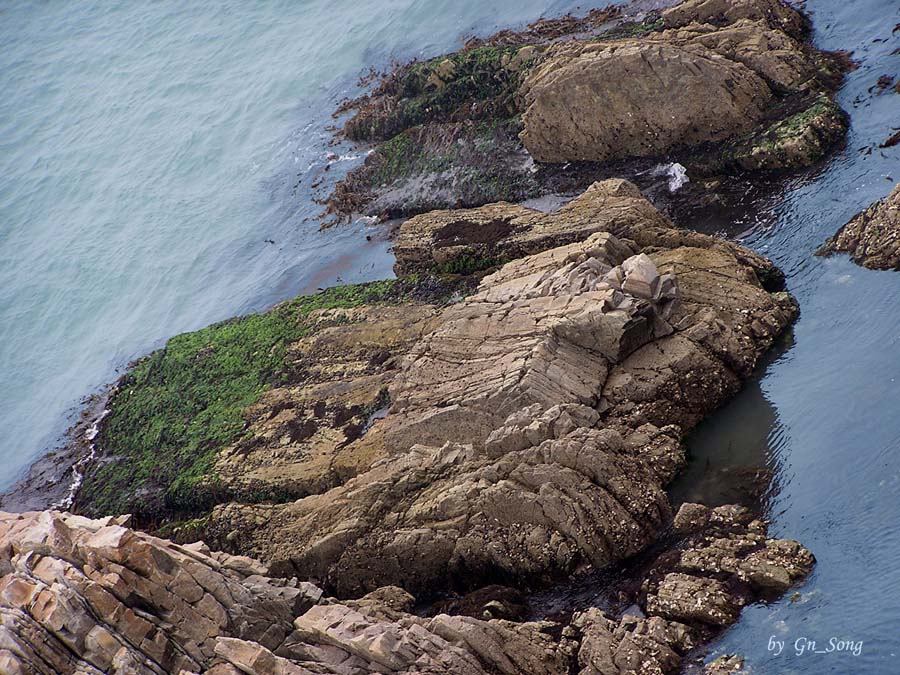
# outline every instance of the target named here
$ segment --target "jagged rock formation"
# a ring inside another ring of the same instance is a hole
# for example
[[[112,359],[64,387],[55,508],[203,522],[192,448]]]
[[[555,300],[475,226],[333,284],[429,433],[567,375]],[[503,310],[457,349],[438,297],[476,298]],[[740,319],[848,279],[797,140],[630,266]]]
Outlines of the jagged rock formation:
[[[512,261],[484,279],[472,295],[443,311],[433,330],[411,347],[389,385],[391,412],[372,427],[385,458],[337,488],[285,505],[226,504],[214,510],[207,530],[218,544],[271,561],[273,572],[320,579],[343,596],[358,595],[391,583],[418,593],[457,584],[476,586],[492,579],[547,581],[588,565],[600,568],[644,548],[670,516],[663,488],[684,462],[680,435],[739,389],[760,355],[792,319],[797,309],[788,294],[767,292],[759,279],[771,279],[771,264],[732,243],[667,227],[659,214],[639,222],[649,203],[637,204],[633,186],[614,181],[594,186],[576,207],[559,215],[564,223],[617,195],[631,201],[632,217],[611,218],[632,240],[598,232],[581,241]],[[519,207],[486,206],[499,220],[504,209],[521,218]],[[436,213],[437,229],[452,216]],[[539,224],[552,231],[553,215]]]
[[[659,156],[675,149],[685,149],[744,136],[764,118],[776,123],[784,114],[770,115],[779,98],[825,91],[829,87],[814,52],[797,40],[805,34],[805,20],[794,10],[774,0],[727,3],[701,0],[686,2],[663,13],[662,23],[673,28],[631,39],[565,43],[549,48],[541,63],[532,69],[522,86],[525,108],[521,138],[531,155],[540,162],[601,161],[629,157]],[[791,153],[759,149],[763,144],[755,141],[756,155],[766,154],[751,161],[747,151],[737,153],[736,163],[746,169],[772,169],[804,165],[843,134],[846,124],[838,110],[831,126],[813,114],[795,122],[790,136],[798,139],[808,155],[804,162],[798,149]]]
[[[771,263],[734,243],[675,229],[625,181],[599,183],[557,215],[542,215],[509,205],[416,219],[424,231],[408,249],[407,265],[424,270],[434,263],[427,242],[455,222],[455,245],[463,254],[484,245],[507,256],[531,253],[495,269],[469,295],[441,309],[424,301],[317,310],[302,319],[315,328],[286,349],[306,378],[265,395],[248,413],[244,442],[219,454],[217,464],[225,479],[271,494],[302,479],[306,497],[282,503],[227,502],[179,536],[204,535],[215,547],[260,557],[266,565],[196,545],[180,546],[126,529],[121,521],[46,513],[0,517],[1,664],[10,672],[285,673],[569,673],[577,666],[583,673],[671,672],[688,649],[737,618],[741,606],[766,593],[780,592],[807,572],[813,559],[798,543],[766,540],[763,527],[735,511],[683,509],[674,524],[684,534],[677,558],[662,556],[634,598],[643,616],[606,616],[588,607],[565,626],[550,622],[516,622],[515,603],[470,601],[476,615],[413,616],[411,592],[426,598],[445,588],[474,589],[497,581],[521,588],[608,566],[643,549],[667,528],[672,516],[664,488],[684,463],[683,433],[732,394],[797,311]],[[482,215],[526,225],[479,232]],[[384,418],[366,421],[363,412],[391,401]],[[314,583],[349,600],[325,599]]]
[[[858,214],[838,231],[820,250],[820,254],[848,252],[854,262],[870,269],[885,269],[900,270],[900,184],[898,184],[889,195]]]
[[[343,107],[357,111],[343,129],[348,139],[378,143],[365,162],[337,185],[329,201],[329,213],[346,216],[359,211],[382,217],[408,216],[439,208],[473,207],[502,200],[517,201],[550,193],[580,191],[597,179],[619,174],[639,180],[656,161],[678,159],[692,176],[731,175],[745,171],[786,171],[809,166],[824,156],[846,134],[847,118],[831,98],[848,64],[845,56],[817,51],[809,42],[810,22],[800,11],[777,0],[688,0],[668,9],[646,12],[628,6],[610,7],[579,20],[571,18],[548,31],[538,26],[469,43],[460,52],[398,67],[370,94]]]
[[[795,542],[765,539],[765,527],[735,507],[711,509],[687,504],[675,524],[684,530],[682,513],[690,507],[692,517],[677,564],[682,573],[667,572],[673,563],[665,562],[662,585],[648,578],[649,598],[631,613],[615,619],[592,607],[577,613],[567,627],[551,621],[516,622],[440,614],[429,618],[409,614],[414,598],[400,588],[384,587],[356,601],[337,602],[310,583],[263,577],[264,566],[252,559],[211,552],[202,542],[184,547],[125,527],[126,518],[90,519],[51,511],[0,515],[0,670],[11,675],[65,675],[203,673],[210,675],[360,675],[371,673],[554,675],[615,675],[634,672],[671,673],[679,667],[683,655],[718,626],[733,621],[741,604],[754,598],[756,589],[777,588],[808,573],[813,557]],[[714,576],[727,579],[709,612],[696,612],[696,596],[685,597],[689,582],[712,584]],[[730,610],[722,616],[714,610],[720,605]]]

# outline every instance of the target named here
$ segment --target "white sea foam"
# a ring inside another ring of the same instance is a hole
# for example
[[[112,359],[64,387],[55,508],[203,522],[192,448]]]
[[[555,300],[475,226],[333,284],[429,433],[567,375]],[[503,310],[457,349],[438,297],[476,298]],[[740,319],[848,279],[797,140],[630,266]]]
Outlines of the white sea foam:
[[[675,162],[673,163],[665,163],[657,165],[650,170],[650,175],[655,176],[668,176],[668,188],[670,192],[675,192],[691,180],[687,175],[685,167],[679,163]]]
[[[105,408],[102,413],[93,421],[83,435],[84,439],[89,442],[88,451],[83,457],[73,464],[71,468],[72,474],[72,479],[65,497],[52,504],[51,508],[57,510],[68,510],[74,502],[75,496],[83,481],[85,468],[96,458],[96,444],[92,442],[99,433],[99,426],[101,422],[110,411]]]

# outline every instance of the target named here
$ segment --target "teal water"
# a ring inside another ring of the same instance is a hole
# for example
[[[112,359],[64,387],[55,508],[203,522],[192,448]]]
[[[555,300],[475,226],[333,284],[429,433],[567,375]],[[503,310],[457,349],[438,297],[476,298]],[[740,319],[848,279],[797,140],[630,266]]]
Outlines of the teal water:
[[[553,0],[456,1],[390,0],[368,3],[309,0],[302,2],[0,3],[0,450],[0,489],[10,484],[36,456],[53,447],[82,397],[116,377],[116,369],[161,344],[167,337],[325,285],[390,276],[391,262],[384,237],[357,224],[319,234],[315,198],[324,196],[334,180],[360,159],[347,148],[330,147],[330,114],[341,97],[357,93],[356,81],[371,65],[386,66],[392,58],[433,55],[458,47],[462,38],[573,10],[576,3]]]

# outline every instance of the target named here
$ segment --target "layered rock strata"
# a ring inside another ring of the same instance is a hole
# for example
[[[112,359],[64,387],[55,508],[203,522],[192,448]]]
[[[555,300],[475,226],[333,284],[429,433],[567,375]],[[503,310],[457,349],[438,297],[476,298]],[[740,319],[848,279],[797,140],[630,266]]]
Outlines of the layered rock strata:
[[[622,217],[629,239],[598,231],[583,240],[512,261],[484,278],[474,293],[442,311],[433,328],[409,349],[388,386],[392,409],[371,427],[384,457],[337,488],[287,504],[229,504],[215,508],[207,530],[218,544],[271,561],[272,572],[317,578],[343,596],[359,595],[391,583],[418,593],[460,584],[474,586],[500,578],[513,583],[548,581],[587,566],[600,568],[637,552],[653,539],[670,515],[663,488],[683,464],[682,434],[739,389],[760,356],[795,316],[797,307],[786,293],[767,291],[760,281],[773,279],[771,264],[734,244],[668,227],[657,213],[644,224]],[[610,194],[632,195],[634,188],[615,181],[592,188],[601,205]],[[565,222],[573,212],[589,212],[590,200],[559,216]],[[451,216],[439,213],[433,216],[441,224]]]
[[[795,542],[766,539],[764,526],[735,507],[714,509],[689,504],[689,518],[680,512],[675,524],[685,537],[679,557],[646,581],[646,599],[618,618],[591,607],[576,613],[568,625],[550,621],[517,622],[441,614],[427,618],[410,614],[414,598],[399,587],[383,587],[356,601],[337,602],[309,583],[265,577],[262,564],[252,559],[211,552],[203,543],[181,546],[127,528],[121,518],[90,519],[54,512],[0,515],[0,670],[11,675],[188,674],[229,675],[361,675],[371,673],[554,675],[615,675],[634,672],[671,673],[681,665],[682,656],[719,627],[734,621],[740,606],[768,588],[779,590],[809,572],[812,556]],[[697,611],[696,587],[712,600]]]
[[[359,211],[385,217],[407,216],[438,208],[471,207],[502,200],[519,201],[544,194],[577,191],[608,175],[646,176],[655,161],[679,161],[692,176],[733,175],[748,171],[793,171],[817,162],[846,135],[847,118],[831,98],[848,64],[846,56],[818,51],[808,41],[810,22],[801,12],[777,0],[689,0],[658,12],[612,7],[546,30],[536,26],[471,43],[457,53],[398,67],[370,94],[345,106],[356,111],[343,130],[351,140],[378,143],[365,162],[338,184],[329,201],[329,212],[345,215]]]

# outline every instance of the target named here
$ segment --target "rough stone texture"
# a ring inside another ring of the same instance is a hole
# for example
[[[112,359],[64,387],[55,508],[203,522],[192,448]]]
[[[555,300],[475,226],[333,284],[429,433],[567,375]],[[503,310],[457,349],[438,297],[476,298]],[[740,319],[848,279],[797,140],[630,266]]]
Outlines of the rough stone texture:
[[[762,353],[793,318],[797,308],[787,294],[767,292],[761,284],[772,264],[736,245],[706,236],[674,230],[657,213],[644,224],[625,218],[619,226],[629,240],[598,231],[581,242],[551,249],[509,263],[483,279],[476,292],[442,312],[435,328],[409,349],[389,387],[392,411],[373,427],[389,456],[329,492],[281,505],[224,505],[214,510],[208,531],[217,543],[270,560],[272,572],[317,578],[343,596],[356,596],[390,584],[426,593],[455,584],[472,587],[504,579],[514,583],[546,581],[588,565],[600,568],[643,549],[670,516],[663,488],[685,461],[680,435],[737,390]],[[615,181],[591,188],[599,198],[632,188]],[[600,206],[587,197],[560,218]]]
[[[537,162],[599,161],[663,155],[671,151],[747,137],[748,148],[734,154],[733,167],[758,171],[804,167],[817,159],[846,132],[846,122],[837,105],[824,106],[820,114],[794,119],[795,126],[781,128],[784,137],[763,143],[750,132],[760,122],[776,127],[786,116],[779,103],[784,97],[806,98],[832,89],[835,65],[804,43],[809,22],[798,12],[775,0],[744,0],[734,3],[717,0],[701,0],[682,4],[663,13],[663,23],[669,29],[637,38],[591,42],[572,42],[553,46],[525,80],[521,89],[524,105],[522,141]]]
[[[572,627],[581,631],[581,637],[578,657],[579,675],[614,675],[636,673],[651,675],[674,672],[681,663],[681,656],[695,645],[696,636],[688,626],[656,617],[644,618],[627,615],[618,621],[610,619],[600,610],[592,608],[573,617]]]
[[[676,29],[664,31],[651,39],[669,42],[675,45],[701,45],[733,62],[742,64],[762,78],[776,94],[784,94],[797,91],[817,77],[819,68],[799,42],[781,30],[762,24],[757,20],[744,18],[719,28],[706,22],[700,23],[693,22]],[[786,11],[796,15],[791,9]]]
[[[819,253],[848,252],[855,263],[871,269],[883,269],[900,270],[900,183],[890,194],[857,215],[839,230],[836,235],[829,239]]]
[[[779,595],[808,574],[815,561],[811,553],[795,541],[767,539],[765,523],[753,519],[746,508],[734,506],[725,506],[712,509],[696,504],[684,504],[675,518],[676,530],[686,535],[678,556],[661,558],[662,562],[651,571],[644,585],[647,612],[669,619],[694,624],[727,626],[736,620],[742,606],[760,597]]]
[[[265,567],[250,559],[209,552],[203,545],[181,546],[127,529],[117,517],[95,520],[54,512],[33,512],[25,514],[0,514],[0,662],[4,672],[43,673],[165,673],[197,670],[214,659],[220,634],[252,639],[274,647],[291,631],[291,620],[321,598],[321,592],[309,583],[276,583],[259,574]]]
[[[565,54],[549,59],[534,69],[522,86],[526,104],[521,137],[530,154],[539,162],[604,161],[626,157],[659,156],[674,148],[725,140],[750,131],[763,115],[771,96],[771,91],[758,75],[742,64],[731,61],[701,45],[677,46],[665,43],[639,40],[618,43],[585,44],[576,54]]]
[[[618,236],[638,227],[672,225],[641,194],[633,184],[621,179],[614,179],[596,183],[581,195],[551,214],[503,202],[470,209],[434,211],[411,218],[402,225],[393,248],[396,259],[395,271],[399,275],[422,271],[471,267],[478,269],[583,240],[595,232],[608,232]]]
[[[777,567],[793,581],[803,577],[812,565],[812,556],[794,542],[766,539],[765,526],[738,507],[709,508],[690,505],[691,516],[678,521],[691,524],[674,563],[667,553],[645,582],[648,593],[641,604],[615,619],[592,607],[575,614],[569,626],[550,621],[519,622],[444,614],[424,618],[410,613],[415,598],[399,587],[383,587],[355,601],[337,602],[309,583],[262,577],[263,565],[253,559],[211,552],[202,542],[183,547],[124,527],[127,517],[92,520],[59,512],[0,513],[0,672],[16,675],[187,674],[226,675],[362,675],[370,673],[481,675],[616,675],[628,673],[671,673],[678,669],[683,655],[736,617],[741,605],[756,599],[773,586],[758,582],[758,572],[768,579]]]
[[[772,28],[779,29],[795,39],[802,39],[809,33],[811,26],[809,20],[802,14],[779,0],[687,0],[663,12],[663,19],[667,27],[678,27],[693,23],[707,23],[715,25],[722,25],[734,23],[744,19],[762,21]]]
[[[288,494],[297,497],[325,490],[341,482],[342,477],[357,472],[385,454],[374,433],[360,438],[369,422],[369,415],[387,404],[387,387],[397,371],[397,360],[421,335],[432,327],[438,309],[431,305],[409,302],[399,306],[384,305],[322,311],[310,317],[318,326],[312,335],[291,345],[289,356],[297,370],[305,374],[301,382],[269,390],[247,411],[248,431],[239,443],[222,451],[216,458],[215,473],[224,486],[237,495],[261,491],[266,494]]]

